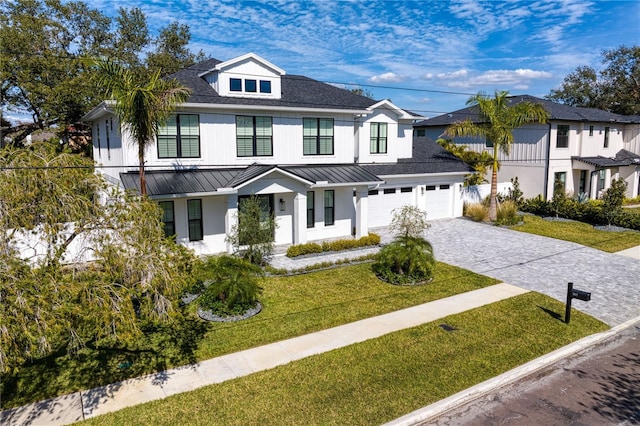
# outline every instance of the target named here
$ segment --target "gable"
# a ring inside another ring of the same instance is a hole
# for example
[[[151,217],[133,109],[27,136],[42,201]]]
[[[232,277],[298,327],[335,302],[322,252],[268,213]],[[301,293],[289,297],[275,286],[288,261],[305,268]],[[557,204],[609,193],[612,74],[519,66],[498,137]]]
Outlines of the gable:
[[[199,74],[199,76],[205,79],[220,96],[246,98],[252,98],[281,99],[281,76],[285,74],[285,71],[254,54],[250,53],[225,62],[219,62],[211,69]]]

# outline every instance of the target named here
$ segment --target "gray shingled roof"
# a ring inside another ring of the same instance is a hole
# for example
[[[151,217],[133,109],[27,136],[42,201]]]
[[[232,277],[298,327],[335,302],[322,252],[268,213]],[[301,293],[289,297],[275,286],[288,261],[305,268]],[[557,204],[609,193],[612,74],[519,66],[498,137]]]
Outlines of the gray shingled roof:
[[[193,91],[187,102],[192,103],[240,105],[252,105],[313,108],[350,109],[363,110],[379,101],[374,100],[328,84],[299,75],[281,75],[281,99],[259,99],[247,97],[222,97],[202,78],[198,74],[209,71],[222,61],[211,59],[206,61],[193,65],[168,76],[175,79]]]
[[[414,137],[412,148],[412,158],[399,159],[397,163],[383,163],[363,164],[362,166],[369,171],[379,176],[410,174],[453,173],[460,172],[469,173],[475,170],[467,164],[447,151],[433,140],[423,137]]]
[[[572,157],[573,160],[577,160],[594,166],[603,168],[612,167],[628,166],[634,164],[640,165],[640,156],[622,148],[613,158],[601,156],[589,157]]]
[[[508,101],[513,105],[524,102],[528,102],[541,104],[550,115],[552,120],[565,121],[613,122],[632,123],[636,123],[640,122],[640,116],[628,116],[612,113],[598,109],[588,108],[574,107],[557,103],[528,95],[510,96]],[[468,119],[475,122],[479,122],[478,106],[472,106],[415,123],[414,127],[447,126],[457,121],[462,121]]]
[[[193,170],[159,171],[150,171],[146,173],[147,193],[151,196],[157,196],[177,194],[210,193],[216,192],[221,188],[236,188],[251,180],[277,168],[312,183],[325,182],[330,185],[353,184],[366,184],[382,182],[382,180],[362,167],[353,164],[339,165],[289,166],[282,166],[254,164],[245,168]],[[140,192],[139,177],[139,172],[120,173],[121,180],[125,188]]]

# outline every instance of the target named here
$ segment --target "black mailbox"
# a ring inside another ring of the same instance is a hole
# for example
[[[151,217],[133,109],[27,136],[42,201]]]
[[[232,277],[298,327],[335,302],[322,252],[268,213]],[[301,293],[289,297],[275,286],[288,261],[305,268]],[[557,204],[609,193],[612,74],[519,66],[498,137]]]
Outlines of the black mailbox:
[[[575,298],[579,300],[586,301],[590,301],[591,297],[591,293],[580,290],[573,289],[572,292],[572,298]]]
[[[567,288],[567,293],[565,315],[565,323],[570,323],[571,307],[571,303],[574,298],[579,300],[586,301],[590,301],[591,297],[591,293],[581,290],[573,289],[573,283],[569,282]]]

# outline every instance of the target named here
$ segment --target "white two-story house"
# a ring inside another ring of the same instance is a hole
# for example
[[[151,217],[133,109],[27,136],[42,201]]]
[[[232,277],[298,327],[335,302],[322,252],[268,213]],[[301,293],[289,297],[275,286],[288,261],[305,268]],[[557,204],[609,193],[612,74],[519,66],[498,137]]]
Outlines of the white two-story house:
[[[499,180],[506,183],[512,178],[517,177],[525,197],[530,198],[540,194],[546,199],[553,197],[554,183],[557,179],[563,183],[567,192],[576,195],[582,193],[593,199],[598,198],[610,185],[612,179],[623,178],[627,183],[627,197],[631,198],[640,195],[640,117],[619,115],[596,109],[573,107],[526,95],[509,97],[509,103],[528,102],[542,104],[551,117],[547,124],[530,124],[514,130],[514,143],[508,156],[500,152]],[[479,117],[475,107],[469,107],[416,123],[415,134],[436,140],[442,136],[446,127],[456,121],[468,119],[476,122]],[[466,145],[478,152],[487,150],[492,154],[493,148],[484,140],[473,138],[456,138],[454,142]]]
[[[412,133],[417,116],[396,106],[388,100],[377,101],[300,75],[288,75],[284,70],[252,53],[223,62],[211,59],[187,68],[171,76],[192,90],[191,96],[159,131],[158,139],[146,152],[147,195],[159,203],[164,212],[165,231],[201,255],[232,250],[226,240],[237,220],[237,212],[243,198],[256,194],[266,209],[274,213],[278,226],[274,234],[276,244],[295,244],[330,238],[368,235],[369,228],[389,225],[392,209],[408,204],[425,208],[429,219],[460,216],[463,212],[460,192],[464,176],[471,169],[433,143],[414,144]],[[100,172],[113,184],[130,190],[139,191],[136,148],[128,134],[124,132],[106,100],[88,113],[83,119],[92,124],[94,158]]]

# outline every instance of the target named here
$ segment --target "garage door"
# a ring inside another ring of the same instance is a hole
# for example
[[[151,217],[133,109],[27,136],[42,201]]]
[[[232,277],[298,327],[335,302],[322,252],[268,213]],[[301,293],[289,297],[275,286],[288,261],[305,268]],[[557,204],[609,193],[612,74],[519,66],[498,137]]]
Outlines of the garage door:
[[[444,184],[439,185],[427,185],[425,188],[425,207],[427,214],[427,219],[429,220],[452,217],[453,195],[452,185]]]
[[[407,204],[413,205],[413,197],[412,188],[409,187],[405,188],[391,188],[375,190],[369,192],[368,201],[368,209],[369,213],[368,222],[368,227],[388,226],[391,220],[393,210]]]

